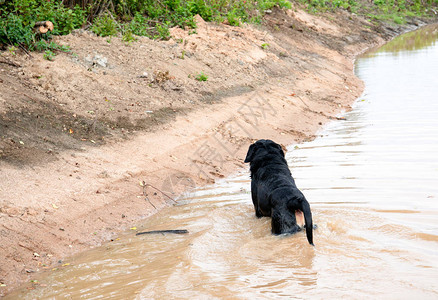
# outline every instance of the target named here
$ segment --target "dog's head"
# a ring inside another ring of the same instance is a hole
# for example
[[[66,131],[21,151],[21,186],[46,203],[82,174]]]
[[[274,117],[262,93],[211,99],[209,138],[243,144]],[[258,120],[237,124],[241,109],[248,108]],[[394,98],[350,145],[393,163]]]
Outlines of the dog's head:
[[[276,155],[280,156],[284,158],[285,155],[283,150],[284,150],[283,146],[280,145],[270,140],[261,139],[254,143],[249,147],[247,155],[244,162],[249,163],[253,161],[258,158],[263,158],[270,154]]]

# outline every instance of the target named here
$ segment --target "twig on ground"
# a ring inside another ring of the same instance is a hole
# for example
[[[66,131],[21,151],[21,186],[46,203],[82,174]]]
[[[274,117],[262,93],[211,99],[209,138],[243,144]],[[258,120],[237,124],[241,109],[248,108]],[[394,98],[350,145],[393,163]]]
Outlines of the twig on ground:
[[[143,196],[145,196],[145,199],[153,206],[155,210],[157,210],[156,206],[151,202],[147,195],[146,190],[145,191],[146,185],[144,181],[142,182],[143,192]]]
[[[306,107],[310,109],[310,108],[304,101],[300,96],[296,95]]]
[[[147,186],[151,187],[156,190],[160,192],[161,194],[165,196],[169,199],[173,201],[175,203],[177,203],[177,201],[159,189],[148,183],[145,183],[143,180],[143,189]]]
[[[26,48],[25,46],[20,43],[18,44],[21,49],[31,58],[33,58],[33,57],[30,53]]]
[[[0,57],[0,63],[6,64],[9,65],[16,67],[20,67],[22,66],[18,64],[14,62],[13,62],[8,59],[4,57]]]

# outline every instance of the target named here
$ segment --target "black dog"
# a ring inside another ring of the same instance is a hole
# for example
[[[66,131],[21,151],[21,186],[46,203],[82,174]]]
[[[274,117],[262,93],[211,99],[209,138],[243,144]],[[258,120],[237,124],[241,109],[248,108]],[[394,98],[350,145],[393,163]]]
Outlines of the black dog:
[[[302,229],[297,223],[296,215],[304,214],[306,233],[308,242],[313,245],[313,231],[312,217],[309,203],[304,196],[296,186],[288,167],[282,147],[278,144],[270,140],[260,140],[250,146],[244,162],[250,163],[251,183],[251,193],[256,215],[259,219],[264,216],[268,216],[272,218],[272,233],[276,235],[286,233],[294,233]]]

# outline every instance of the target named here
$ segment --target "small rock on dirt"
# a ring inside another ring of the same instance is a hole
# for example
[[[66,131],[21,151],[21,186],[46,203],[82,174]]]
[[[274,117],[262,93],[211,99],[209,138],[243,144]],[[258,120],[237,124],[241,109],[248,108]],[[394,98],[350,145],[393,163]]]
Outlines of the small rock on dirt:
[[[92,58],[91,55],[90,55],[85,58],[85,62],[92,67],[99,66],[105,68],[108,66],[108,58],[103,56],[104,55],[96,54]]]

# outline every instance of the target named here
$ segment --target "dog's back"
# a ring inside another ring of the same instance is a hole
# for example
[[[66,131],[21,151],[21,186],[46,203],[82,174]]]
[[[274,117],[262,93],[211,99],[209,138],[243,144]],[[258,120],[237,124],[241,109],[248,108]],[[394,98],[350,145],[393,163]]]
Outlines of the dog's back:
[[[304,217],[308,242],[313,245],[313,223],[309,204],[304,196],[296,186],[284,157],[284,153],[281,146],[270,140],[260,140],[250,146],[245,162],[250,162],[252,200],[255,208],[257,217],[268,216],[272,218],[272,234],[294,233],[302,229],[298,226],[295,212],[302,212]]]

